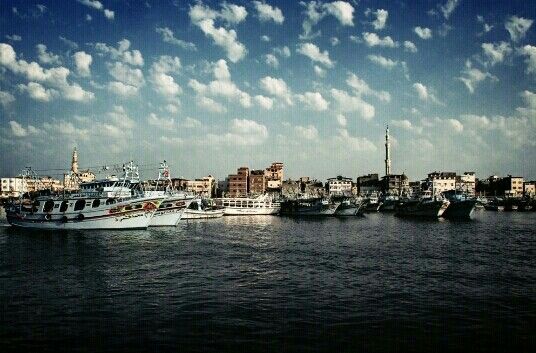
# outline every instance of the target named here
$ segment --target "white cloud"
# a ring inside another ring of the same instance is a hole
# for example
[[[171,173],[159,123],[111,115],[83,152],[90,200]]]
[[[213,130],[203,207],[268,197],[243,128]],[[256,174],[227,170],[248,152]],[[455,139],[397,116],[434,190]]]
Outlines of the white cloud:
[[[416,46],[413,42],[409,41],[404,41],[404,50],[408,52],[415,53],[418,51]]]
[[[319,77],[324,77],[326,72],[326,70],[321,67],[317,65],[314,65],[314,70],[315,74]]]
[[[85,77],[87,77],[91,75],[90,68],[90,66],[92,62],[92,55],[88,54],[83,51],[79,51],[74,54],[73,57],[75,64],[76,69],[79,75]]]
[[[165,110],[170,113],[173,114],[177,113],[179,108],[178,107],[177,105],[173,104],[168,104],[165,106]]]
[[[197,128],[202,126],[202,123],[198,120],[190,117],[186,117],[184,121],[181,125],[182,127],[187,128]]]
[[[169,73],[178,73],[181,68],[181,63],[179,57],[164,56],[160,56],[159,60],[154,62],[150,71],[150,79],[156,92],[167,98],[172,100],[182,93],[182,89],[180,86]]]
[[[458,5],[459,4],[459,0],[447,0],[446,4],[441,6],[440,5],[440,9],[443,14],[445,18],[445,19],[449,19],[450,16],[455,9]]]
[[[117,80],[126,84],[132,86],[139,88],[145,84],[145,81],[143,73],[140,69],[131,67],[120,62],[116,62],[108,65],[109,74]]]
[[[88,7],[98,11],[102,11],[104,15],[108,20],[112,20],[115,18],[115,14],[113,10],[105,9],[103,5],[100,1],[94,0],[76,0],[80,3]],[[91,15],[86,15],[89,16]]]
[[[412,124],[409,120],[405,119],[401,120],[391,120],[388,125],[395,127],[414,132],[418,134],[422,133],[423,129],[422,127],[419,127]]]
[[[432,38],[432,33],[431,29],[427,28],[423,28],[423,27],[418,26],[414,28],[414,31],[420,38],[425,40],[428,39]]]
[[[324,111],[328,109],[329,104],[322,96],[319,92],[304,92],[306,93],[297,95],[297,100],[304,104],[305,109],[317,111]]]
[[[387,36],[383,38],[381,38],[375,33],[364,32],[362,35],[363,35],[363,39],[365,43],[368,47],[372,47],[376,46],[394,48],[394,47],[398,47],[398,42],[393,41],[393,39],[389,36]]]
[[[197,49],[195,44],[193,43],[182,40],[175,37],[173,31],[167,27],[157,27],[156,30],[157,33],[161,34],[162,38],[163,41],[170,44],[175,45],[181,48],[188,50],[196,51]]]
[[[107,19],[112,20],[115,18],[115,12],[111,10],[105,9],[104,10],[104,14]]]
[[[314,140],[318,138],[318,131],[317,129],[314,125],[302,126],[299,125],[294,127],[294,129],[298,136],[305,139],[310,140]]]
[[[339,114],[336,116],[337,122],[341,127],[346,127],[347,125],[347,121],[346,117],[343,114]]]
[[[273,106],[273,99],[270,98],[265,96],[260,95],[256,95],[254,98],[255,102],[262,108],[266,110],[271,110]]]
[[[359,96],[353,96],[349,95],[346,91],[335,89],[331,89],[331,94],[337,105],[339,112],[356,112],[365,120],[370,120],[374,117],[375,113],[375,108],[370,104],[366,102]]]
[[[226,112],[226,110],[224,106],[219,103],[208,97],[203,96],[200,96],[196,97],[196,102],[197,106],[201,108],[210,112],[217,113],[222,113]]]
[[[515,16],[511,16],[505,23],[505,28],[509,33],[512,41],[516,42],[524,38],[526,33],[532,25],[533,21],[532,19],[528,19],[521,17]]]
[[[376,16],[376,19],[371,23],[375,30],[380,30],[384,28],[388,17],[388,11],[383,9],[379,9],[376,11],[372,13]]]
[[[143,56],[139,50],[135,50],[129,51],[130,46],[131,44],[129,40],[125,39],[118,42],[118,47],[117,49],[113,47],[109,46],[104,43],[95,43],[95,49],[100,52],[104,54],[108,54],[113,59],[118,59],[125,63],[135,66],[144,66],[144,61]]]
[[[380,55],[368,55],[367,57],[371,62],[389,70],[393,68],[398,65],[398,62],[388,58],[386,58]]]
[[[175,127],[175,122],[173,118],[162,118],[158,117],[155,113],[150,113],[147,119],[148,124],[167,131],[173,131]]]
[[[305,56],[306,56],[314,62],[318,62],[322,64],[328,68],[332,68],[334,64],[329,57],[329,54],[327,50],[321,52],[319,48],[315,44],[309,43],[302,43],[298,45],[297,52]]]
[[[330,40],[331,45],[334,46],[338,46],[336,45],[340,44],[340,40],[336,37],[331,37]]]
[[[268,35],[263,35],[260,37],[261,41],[266,42],[270,42],[271,39],[270,38]]]
[[[419,82],[413,83],[413,87],[417,94],[420,100],[425,101],[431,101],[438,104],[442,104],[428,88],[423,84]]]
[[[291,54],[290,49],[286,46],[282,46],[284,47],[277,47],[273,49],[273,52],[285,58],[287,58],[291,56]]]
[[[491,29],[495,26],[487,24],[484,19],[483,16],[479,15],[477,15],[477,21],[482,24],[483,28],[483,32],[478,34],[480,36],[491,31]]]
[[[230,24],[235,24],[244,20],[247,14],[245,8],[237,5],[231,5],[224,3],[222,6],[222,11],[218,12],[200,3],[190,7],[189,15],[192,23],[201,29],[204,34],[212,39],[216,45],[222,48],[226,51],[228,59],[234,63],[239,61],[244,58],[247,53],[246,47],[237,40],[237,35],[235,30],[215,26],[215,19],[220,18]]]
[[[279,78],[273,78],[269,76],[260,79],[260,87],[266,92],[271,95],[279,98],[283,100],[286,104],[291,105],[293,104],[291,97],[291,93],[286,83],[283,79]]]
[[[344,146],[344,148],[353,151],[374,151],[378,148],[369,140],[365,137],[355,137],[350,135],[346,129],[338,129],[338,135],[334,137],[334,141],[338,144]]]
[[[1,104],[4,108],[5,107],[15,101],[15,97],[10,93],[5,91],[1,91],[0,89],[0,106]]]
[[[182,66],[180,58],[176,57],[172,57],[167,55],[164,55],[159,57],[158,61],[153,62],[151,69],[153,72],[170,73],[178,74]]]
[[[498,81],[498,78],[488,72],[483,72],[476,68],[472,67],[472,63],[467,60],[465,69],[461,71],[462,76],[457,79],[465,84],[470,93],[474,93],[476,86],[481,82],[488,78],[492,81]]]
[[[23,38],[19,35],[15,34],[11,35],[5,35],[5,38],[11,41],[21,41],[22,39]]]
[[[512,53],[512,50],[508,42],[501,41],[499,44],[491,43],[482,43],[481,47],[482,47],[484,54],[487,58],[487,62],[492,66],[493,66],[504,61],[505,57]]]
[[[312,29],[319,21],[327,15],[331,15],[338,19],[341,25],[346,26],[353,26],[353,16],[354,8],[350,3],[342,1],[336,1],[325,4],[315,1],[310,1],[309,3],[301,2],[301,4],[306,7],[305,14],[305,19],[302,25],[304,33],[299,37],[302,39],[309,39],[321,33],[312,34]]]
[[[270,21],[271,20],[278,24],[282,24],[284,21],[284,17],[281,11],[278,7],[272,7],[271,5],[257,1],[252,1],[258,13],[259,20],[262,22]]]
[[[464,128],[463,124],[458,120],[456,119],[447,119],[446,121],[450,128],[456,132],[460,133],[463,132]]]
[[[47,48],[46,45],[42,44],[37,44],[36,47],[38,53],[38,57],[39,61],[43,64],[52,65],[59,65],[61,64],[61,60],[59,56],[49,52],[47,52]]]
[[[206,138],[208,145],[231,145],[250,146],[263,144],[268,139],[268,129],[263,125],[252,120],[242,119],[235,119],[231,120],[228,132],[221,134],[207,134]]]
[[[111,81],[113,82],[109,82],[107,87],[109,91],[117,95],[125,97],[132,96],[136,95],[138,91],[139,88],[135,86],[129,85],[122,82],[116,81]]]
[[[26,129],[16,121],[9,121],[9,123],[11,130],[12,134],[16,137],[24,137],[28,135],[28,133]]]
[[[34,82],[29,82],[27,85],[21,84],[18,85],[18,89],[22,92],[28,92],[29,97],[35,100],[43,102],[48,102],[54,98],[58,93],[57,91],[50,89],[45,89],[41,84]]]
[[[265,62],[267,65],[277,69],[279,66],[279,61],[275,55],[271,54],[267,54],[266,56],[265,54]]]
[[[520,51],[521,54],[527,56],[525,60],[526,65],[527,63],[527,67],[526,71],[528,74],[533,73],[531,74],[536,74],[536,46],[529,45],[525,45]]]
[[[373,96],[382,101],[386,102],[390,102],[391,98],[390,94],[385,91],[377,91],[370,88],[366,81],[360,78],[356,75],[352,73],[349,73],[346,81],[347,85],[351,87],[356,95],[360,96],[363,95],[368,95]]]

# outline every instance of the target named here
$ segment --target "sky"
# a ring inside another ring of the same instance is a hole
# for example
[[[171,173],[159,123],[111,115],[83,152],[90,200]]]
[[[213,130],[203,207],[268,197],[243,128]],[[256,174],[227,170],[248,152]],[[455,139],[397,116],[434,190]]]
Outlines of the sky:
[[[222,179],[242,165],[261,170],[275,160],[285,163],[285,177],[311,176],[321,179],[341,175],[354,178],[369,173],[384,174],[385,128],[390,125],[392,173],[404,173],[416,181],[433,171],[477,172],[477,177],[513,174],[536,180],[536,5],[534,1],[480,1],[458,0],[415,1],[151,1],[74,0],[66,1],[0,1],[0,9],[0,177],[13,176],[26,166],[53,176],[69,169],[72,150],[77,146],[81,167],[96,167],[134,160],[141,165],[144,177],[155,177],[157,163],[166,159],[174,177],[196,178],[210,174]]]

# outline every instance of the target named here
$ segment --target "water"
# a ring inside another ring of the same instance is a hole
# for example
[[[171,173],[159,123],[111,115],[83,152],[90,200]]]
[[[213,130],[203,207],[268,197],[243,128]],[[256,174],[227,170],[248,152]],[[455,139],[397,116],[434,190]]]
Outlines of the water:
[[[529,351],[534,348],[536,335],[536,213],[497,213],[481,211],[471,222],[401,220],[389,214],[374,214],[355,219],[296,220],[271,216],[237,217],[182,223],[178,228],[125,231],[50,233],[21,231],[6,227],[0,227],[0,334],[1,350],[125,351],[130,350],[172,351],[402,351]]]

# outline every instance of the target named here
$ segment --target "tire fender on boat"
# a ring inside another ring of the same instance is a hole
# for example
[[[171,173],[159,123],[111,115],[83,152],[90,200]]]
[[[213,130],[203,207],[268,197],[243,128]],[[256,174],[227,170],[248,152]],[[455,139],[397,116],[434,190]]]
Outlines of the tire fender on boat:
[[[63,223],[67,223],[68,219],[67,216],[63,216],[61,220],[62,220]]]
[[[50,221],[51,219],[51,215],[49,214],[45,214],[45,217],[44,215],[45,220]]]
[[[77,219],[81,221],[86,217],[81,213],[79,215],[78,213]]]

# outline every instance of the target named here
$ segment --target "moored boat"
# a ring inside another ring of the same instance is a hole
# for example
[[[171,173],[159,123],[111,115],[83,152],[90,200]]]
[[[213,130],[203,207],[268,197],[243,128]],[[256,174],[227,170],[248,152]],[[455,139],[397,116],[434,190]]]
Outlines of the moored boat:
[[[224,209],[220,207],[212,205],[206,200],[200,199],[194,199],[190,204],[185,210],[182,218],[187,220],[192,219],[204,219],[217,218],[222,217],[224,213]]]
[[[281,208],[281,204],[270,197],[265,195],[254,198],[218,198],[213,200],[217,206],[223,207],[224,211],[224,215],[275,215],[279,213]]]
[[[316,198],[314,199],[301,199],[285,201],[281,203],[281,214],[289,216],[311,216],[316,217],[333,216],[340,204],[340,202],[332,202],[325,200]]]
[[[355,200],[349,199],[345,199],[340,202],[340,204],[335,211],[334,215],[338,217],[351,216],[355,216],[360,215],[362,214],[362,210],[363,202],[362,202]]]
[[[442,217],[452,219],[470,219],[475,209],[478,202],[476,198],[467,196],[466,194],[457,194],[456,191],[448,191],[443,193],[443,194],[450,202]]]
[[[398,204],[394,215],[408,217],[431,218],[437,218],[441,217],[449,205],[449,201],[445,200],[423,199],[419,200],[410,200],[406,202]]]

